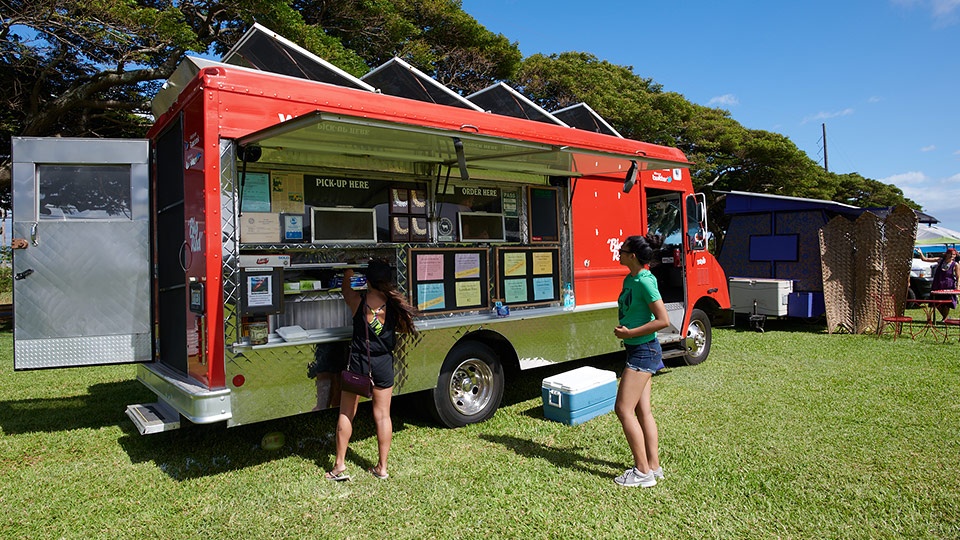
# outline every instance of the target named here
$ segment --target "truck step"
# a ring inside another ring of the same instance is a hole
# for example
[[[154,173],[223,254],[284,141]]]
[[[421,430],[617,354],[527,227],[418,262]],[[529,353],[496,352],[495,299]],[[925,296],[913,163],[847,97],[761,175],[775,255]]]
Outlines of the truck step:
[[[126,414],[137,427],[141,435],[151,434],[166,431],[171,431],[180,428],[180,414],[166,403],[158,402],[159,403],[127,405]]]
[[[667,359],[679,357],[683,356],[687,353],[686,349],[682,348],[671,348],[662,350],[662,358]]]

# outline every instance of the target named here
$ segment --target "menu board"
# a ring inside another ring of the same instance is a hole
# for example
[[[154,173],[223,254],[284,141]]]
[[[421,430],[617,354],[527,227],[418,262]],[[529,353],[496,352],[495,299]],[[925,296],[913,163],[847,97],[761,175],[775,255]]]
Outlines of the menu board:
[[[487,261],[487,251],[483,249],[410,249],[409,254],[409,275],[411,302],[421,313],[442,312],[483,309],[489,308],[489,275]]]
[[[551,187],[530,187],[528,192],[529,200],[529,226],[531,242],[560,242],[559,209],[559,189]]]
[[[498,248],[496,251],[497,299],[508,305],[525,305],[556,302],[560,300],[560,265],[558,248]]]

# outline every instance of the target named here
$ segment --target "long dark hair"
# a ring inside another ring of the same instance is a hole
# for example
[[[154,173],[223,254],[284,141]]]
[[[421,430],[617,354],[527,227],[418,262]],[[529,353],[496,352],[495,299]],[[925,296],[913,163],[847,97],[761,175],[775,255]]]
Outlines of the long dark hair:
[[[383,293],[386,299],[388,313],[393,312],[396,316],[396,332],[417,334],[414,321],[415,311],[407,302],[405,298],[397,289],[393,277],[393,271],[388,262],[380,259],[374,259],[369,262],[366,274],[368,286],[373,288]]]
[[[634,235],[626,239],[621,247],[635,254],[637,261],[643,265],[647,265],[654,261],[656,252],[659,248],[661,243],[659,237],[650,235],[646,236]]]

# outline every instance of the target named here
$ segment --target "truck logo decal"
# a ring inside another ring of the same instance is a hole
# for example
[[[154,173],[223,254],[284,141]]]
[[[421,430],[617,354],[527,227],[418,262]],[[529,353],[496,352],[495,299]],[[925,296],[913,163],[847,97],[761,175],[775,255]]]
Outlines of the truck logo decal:
[[[612,255],[612,260],[616,262],[620,260],[619,254],[619,250],[623,243],[617,238],[610,238],[606,241],[608,245]]]
[[[200,252],[202,247],[203,232],[200,228],[195,218],[191,217],[188,222],[189,240],[189,245],[192,252]]]
[[[292,115],[280,113],[278,113],[278,115],[280,122],[284,122],[292,119]]]
[[[670,183],[674,180],[673,175],[668,175],[661,171],[654,171],[651,176],[651,180],[655,182]]]

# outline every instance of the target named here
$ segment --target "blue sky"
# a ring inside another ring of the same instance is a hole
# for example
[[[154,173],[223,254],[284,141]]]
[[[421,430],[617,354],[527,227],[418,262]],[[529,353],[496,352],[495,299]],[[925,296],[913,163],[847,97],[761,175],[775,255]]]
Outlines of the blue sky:
[[[636,74],[650,79],[698,104],[726,109],[744,127],[783,134],[823,166],[823,124],[826,124],[827,162],[830,172],[854,173],[895,185],[947,227],[960,231],[960,110],[960,0],[790,0],[761,2],[742,0],[580,1],[558,0],[462,0],[463,9],[490,30],[518,43],[523,55],[584,51],[618,65],[631,66]]]

